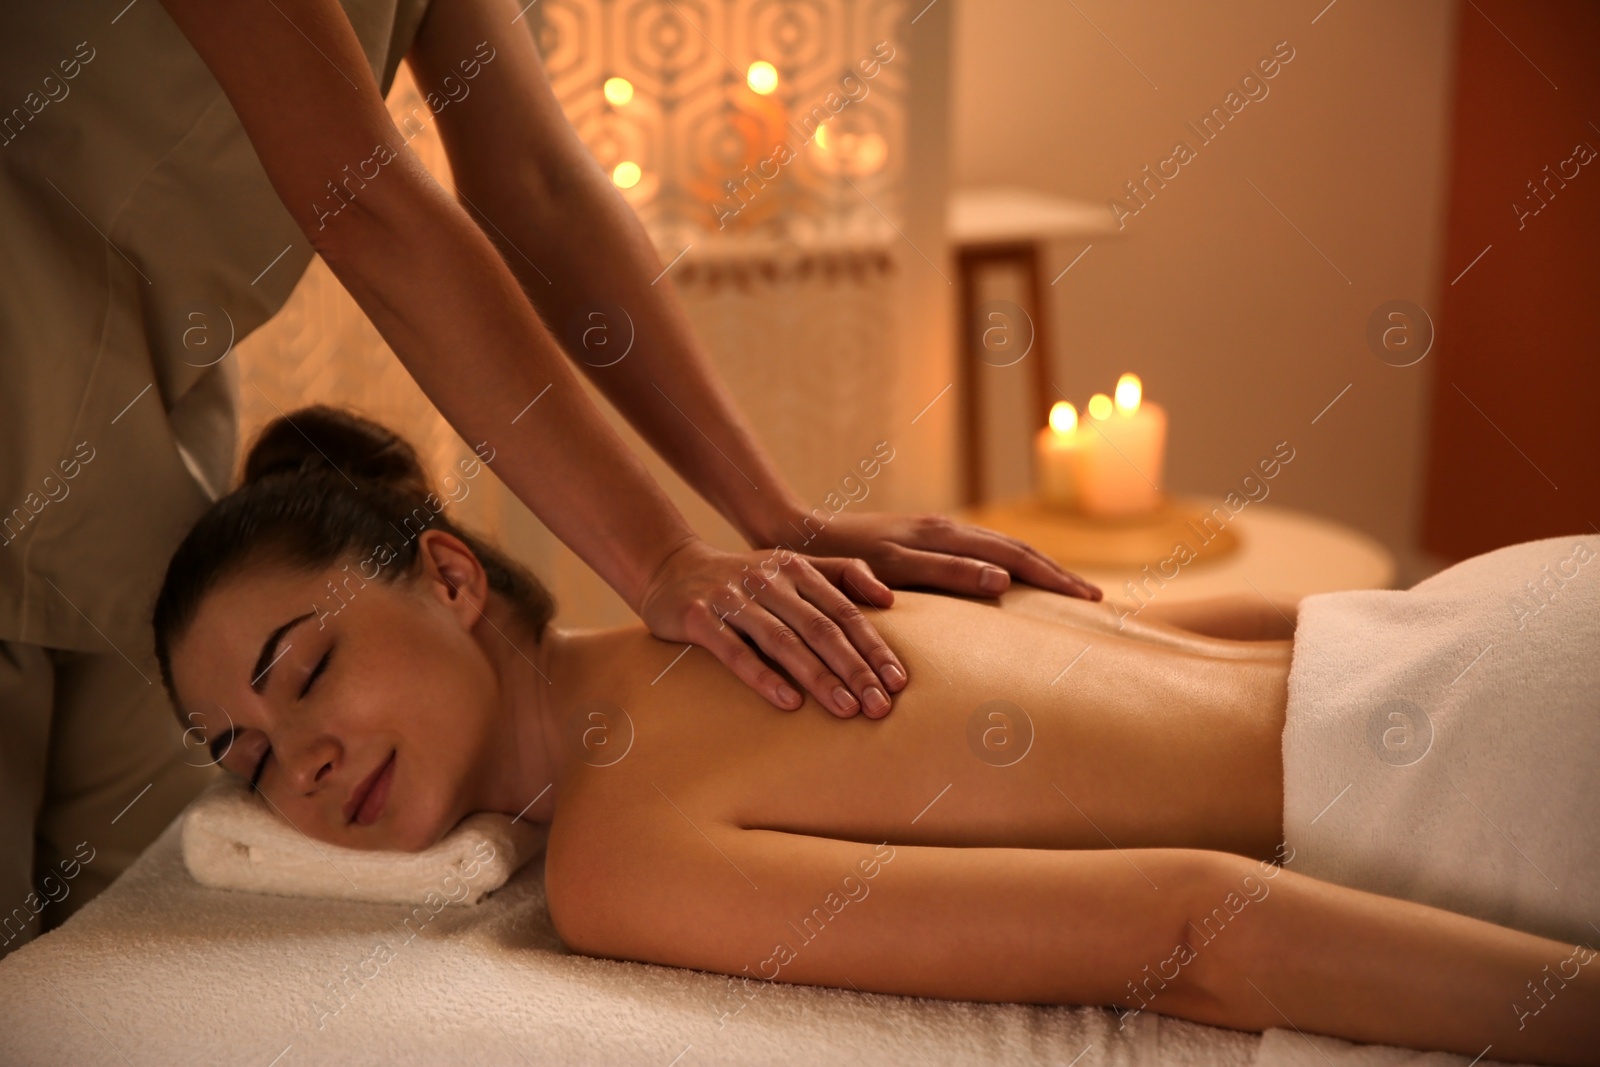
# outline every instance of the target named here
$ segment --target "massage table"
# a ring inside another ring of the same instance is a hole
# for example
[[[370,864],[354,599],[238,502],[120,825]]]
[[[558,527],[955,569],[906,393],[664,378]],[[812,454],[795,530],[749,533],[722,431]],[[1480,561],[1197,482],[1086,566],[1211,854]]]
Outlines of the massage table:
[[[1215,1064],[1242,1067],[1460,1067],[1499,1060],[1358,1044],[1300,1032],[1290,1021],[1257,1036],[1144,1013],[1121,1020],[1110,1009],[943,1001],[776,983],[742,983],[724,975],[574,955],[555,936],[544,898],[542,850],[481,901],[422,910],[427,921],[401,928],[413,906],[207,888],[192,877],[181,846],[182,815],[117,881],[58,928],[0,961],[0,1064],[383,1064],[620,1064],[673,1067],[707,1064],[1048,1064],[1062,1066]],[[1557,538],[1508,547],[1456,565],[1406,591],[1367,590],[1311,596],[1301,602],[1285,732],[1285,831],[1294,869],[1329,881],[1443,907],[1573,944],[1600,934],[1600,838],[1593,834],[1600,793],[1592,768],[1600,747],[1600,623],[1600,538]],[[1397,748],[1391,727],[1397,705],[1415,720]],[[299,869],[298,888],[320,870],[312,863]]]
[[[386,1065],[467,1063],[511,1067],[551,1064],[620,1064],[673,1067],[707,1064],[1031,1064],[1081,1067],[1208,1064],[1223,1067],[1467,1067],[1468,1057],[1366,1046],[1280,1028],[1257,1036],[1142,1012],[1120,1023],[1109,1009],[943,1001],[776,983],[741,984],[721,974],[576,956],[556,938],[545,905],[542,855],[475,906],[452,904],[402,930],[412,907],[212,889],[196,883],[183,863],[180,816],[118,880],[64,924],[0,961],[0,1062],[12,1067],[108,1064]]]

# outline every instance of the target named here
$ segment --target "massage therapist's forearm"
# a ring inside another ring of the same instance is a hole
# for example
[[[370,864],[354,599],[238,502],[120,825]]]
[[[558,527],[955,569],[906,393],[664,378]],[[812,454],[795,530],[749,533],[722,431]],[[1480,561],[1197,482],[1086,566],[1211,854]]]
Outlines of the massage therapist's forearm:
[[[602,367],[582,365],[587,375],[652,447],[755,547],[773,543],[789,517],[805,510],[713,371],[672,288],[671,279],[636,215],[587,152],[571,154],[542,201],[532,203],[522,196],[510,175],[517,163],[460,176],[460,190],[519,248],[537,250],[544,272],[512,250],[505,256],[532,301],[576,358],[583,354],[570,326],[575,317],[598,302],[623,309],[626,321],[608,312],[604,326],[616,346],[632,327],[633,345],[622,362]],[[593,354],[608,358],[610,347]]]
[[[538,517],[637,610],[647,580],[671,549],[696,535],[639,460],[594,407],[553,339],[532,311],[500,257],[470,218],[432,181],[396,174],[391,183],[356,202],[363,210],[339,219],[336,234],[320,242],[320,253],[426,393],[467,442],[494,450],[492,468]]]
[[[438,114],[438,125],[462,201],[495,243],[545,321],[577,361],[586,354],[582,335],[605,339],[586,353],[597,362],[607,362],[633,339],[624,359],[606,366],[581,365],[589,378],[665,460],[756,547],[790,535],[786,522],[804,510],[711,367],[673,290],[672,279],[640,221],[575,132],[554,95],[528,33],[512,20],[521,5],[510,0],[456,0],[431,7],[408,57],[420,87],[441,101],[457,94]],[[494,51],[463,97],[456,61],[486,46]],[[618,309],[598,319],[574,320],[599,306]]]
[[[538,200],[530,200],[513,175],[518,163],[462,174],[458,188],[519,248],[539,250],[539,260],[563,265],[541,272],[513,250],[505,258],[533,303],[577,359],[585,353],[570,323],[595,303],[622,308],[628,320],[607,312],[605,326],[613,345],[634,330],[634,346],[622,361],[609,366],[584,366],[587,375],[664,460],[753,545],[770,544],[789,517],[805,510],[712,370],[675,295],[670,272],[652,285],[664,266],[634,212],[589,155],[572,152]],[[595,358],[611,355],[609,349],[595,351]],[[524,157],[520,166],[539,165]]]
[[[1239,859],[1236,886],[1248,873],[1270,889],[1265,895],[1245,903],[1208,945],[1197,931],[1190,934],[1202,977],[1218,1013],[1205,1021],[1240,1028],[1291,1027],[1368,1042],[1453,1051],[1475,1057],[1491,1045],[1490,1059],[1560,1064],[1600,1064],[1600,960],[1566,963],[1576,947],[1421,904],[1354,890],[1283,870],[1271,879],[1262,879],[1256,863]],[[1541,987],[1542,999],[1535,999],[1529,982]]]

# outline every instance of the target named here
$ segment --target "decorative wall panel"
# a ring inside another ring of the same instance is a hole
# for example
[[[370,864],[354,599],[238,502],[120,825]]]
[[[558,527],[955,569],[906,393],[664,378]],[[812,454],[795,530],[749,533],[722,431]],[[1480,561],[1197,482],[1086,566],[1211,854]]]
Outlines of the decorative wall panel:
[[[905,0],[545,0],[537,6],[536,36],[555,92],[574,127],[608,174],[629,167],[618,182],[661,248],[677,248],[715,236],[725,241],[751,237],[814,245],[890,243],[903,223],[905,110],[910,54],[902,39],[907,17]],[[621,92],[607,92],[614,78],[627,83]]]

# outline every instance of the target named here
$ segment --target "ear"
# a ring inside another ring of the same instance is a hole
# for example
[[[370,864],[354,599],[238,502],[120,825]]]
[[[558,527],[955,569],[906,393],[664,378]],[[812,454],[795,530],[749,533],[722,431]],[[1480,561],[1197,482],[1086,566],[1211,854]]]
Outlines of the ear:
[[[464,628],[472,629],[488,608],[489,585],[486,573],[474,553],[457,537],[439,529],[429,529],[419,536],[418,555],[422,568],[421,578],[427,593],[458,617]]]

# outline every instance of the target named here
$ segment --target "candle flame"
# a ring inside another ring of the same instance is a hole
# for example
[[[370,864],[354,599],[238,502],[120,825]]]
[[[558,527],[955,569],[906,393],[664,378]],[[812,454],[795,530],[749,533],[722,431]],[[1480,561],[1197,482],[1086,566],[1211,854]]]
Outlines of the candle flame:
[[[614,106],[621,107],[629,103],[634,95],[634,87],[625,77],[611,77],[604,82],[603,93],[606,100]]]
[[[755,61],[749,67],[747,73],[747,83],[751,90],[761,95],[771,94],[777,87],[778,81],[778,74],[775,67],[768,61]]]
[[[1054,403],[1049,412],[1049,425],[1055,433],[1065,435],[1073,433],[1078,425],[1078,414],[1074,406],[1068,401],[1062,400]]]
[[[1139,376],[1130,372],[1120,376],[1115,389],[1115,406],[1120,413],[1131,416],[1138,411],[1142,397],[1142,383]]]
[[[642,177],[642,170],[636,162],[630,161],[622,161],[615,166],[611,176],[614,183],[618,188],[625,189],[631,188],[639,183]]]
[[[1091,398],[1088,404],[1088,411],[1091,417],[1097,420],[1107,419],[1112,413],[1113,405],[1110,397],[1103,393],[1096,393]]]

